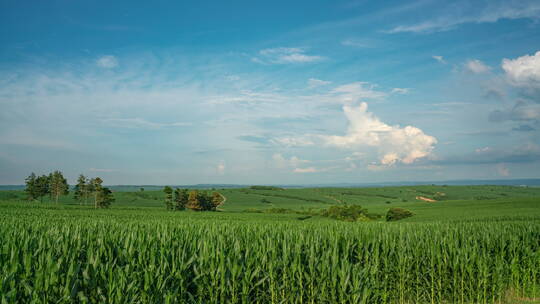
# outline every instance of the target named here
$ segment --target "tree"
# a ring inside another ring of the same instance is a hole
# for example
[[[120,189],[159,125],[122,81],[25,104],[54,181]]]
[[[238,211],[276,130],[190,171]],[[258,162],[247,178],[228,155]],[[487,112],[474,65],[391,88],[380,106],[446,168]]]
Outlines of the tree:
[[[188,203],[189,198],[187,189],[180,189],[176,188],[174,192],[174,197],[175,207],[174,205],[175,210],[185,210],[186,206]]]
[[[173,194],[173,189],[169,186],[165,186],[163,190],[165,194],[165,202],[167,210],[173,210],[173,197],[172,192]]]
[[[67,195],[69,192],[69,187],[66,180],[60,171],[54,171],[54,172],[50,174],[49,181],[50,194],[55,198],[55,202],[58,203],[59,196],[62,195]]]
[[[223,196],[219,193],[217,192],[213,192],[212,197],[212,202],[213,210],[215,210],[218,206],[222,204],[223,200]]]
[[[48,194],[50,193],[50,181],[49,176],[45,175],[44,175],[37,177],[35,183],[35,191],[36,197],[39,197],[41,202],[43,202],[43,197]]]
[[[100,193],[101,193],[103,189],[102,184],[103,182],[101,178],[97,177],[92,179],[91,179],[89,183],[93,194],[94,196],[94,205],[97,210],[98,207],[98,197]]]
[[[37,179],[36,174],[32,172],[25,180],[26,186],[25,191],[27,194],[28,200],[34,200],[38,197],[36,179]]]
[[[80,202],[81,205],[84,200],[84,202],[86,206],[88,200],[89,194],[89,181],[85,176],[81,174],[77,180],[77,183],[74,188],[74,198]]]
[[[99,208],[108,208],[112,202],[116,201],[115,200],[111,190],[109,188],[105,187],[101,187],[100,190],[97,195],[97,200],[96,207]]]
[[[199,201],[200,196],[199,195],[197,190],[193,190],[189,192],[188,197],[188,202],[186,206],[188,208],[192,210],[196,210],[197,211],[202,210],[202,207]]]

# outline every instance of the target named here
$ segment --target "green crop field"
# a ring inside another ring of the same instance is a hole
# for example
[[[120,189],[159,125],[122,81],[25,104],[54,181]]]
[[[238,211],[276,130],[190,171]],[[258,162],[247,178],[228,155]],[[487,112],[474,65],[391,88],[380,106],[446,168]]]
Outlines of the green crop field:
[[[0,303],[538,303],[540,299],[540,188],[501,186],[408,186],[404,187],[273,189],[230,188],[217,189],[226,199],[216,212],[166,211],[162,191],[114,191],[115,202],[107,209],[95,209],[90,205],[82,205],[70,196],[61,196],[57,205],[45,197],[44,202],[28,202],[23,191],[0,191]],[[375,216],[369,221],[341,221],[323,216],[321,210],[344,205],[360,205]],[[397,207],[410,210],[414,216],[395,222],[386,222],[384,216],[389,209]],[[436,201],[427,202],[419,197]]]

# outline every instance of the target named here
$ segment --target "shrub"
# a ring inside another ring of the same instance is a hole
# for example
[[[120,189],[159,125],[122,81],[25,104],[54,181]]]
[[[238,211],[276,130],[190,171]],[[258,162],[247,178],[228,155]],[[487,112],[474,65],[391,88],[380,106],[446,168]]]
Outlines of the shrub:
[[[401,208],[390,208],[386,215],[386,220],[389,221],[395,221],[399,220],[413,216],[413,214],[411,211]]]
[[[327,209],[322,211],[320,215],[340,220],[353,222],[354,221],[366,221],[370,220],[370,216],[367,210],[358,205],[346,205],[342,206],[332,206]]]

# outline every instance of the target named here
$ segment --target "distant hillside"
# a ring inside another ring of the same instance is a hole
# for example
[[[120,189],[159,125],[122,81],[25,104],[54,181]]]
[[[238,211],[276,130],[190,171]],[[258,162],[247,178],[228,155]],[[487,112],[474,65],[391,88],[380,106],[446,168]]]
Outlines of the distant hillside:
[[[540,179],[503,179],[499,180],[460,180],[438,181],[412,181],[390,182],[368,183],[345,183],[323,184],[301,184],[297,185],[289,184],[270,184],[269,186],[285,188],[314,188],[337,187],[343,188],[366,187],[402,186],[429,185],[497,185],[520,186],[529,186],[536,187],[540,186]],[[229,184],[197,184],[193,185],[169,185],[175,188],[202,189],[225,189],[246,188],[253,185]],[[141,187],[148,191],[161,190],[165,185],[109,185],[108,187],[114,191],[139,191]],[[0,190],[22,190],[26,187],[23,185],[0,185]]]

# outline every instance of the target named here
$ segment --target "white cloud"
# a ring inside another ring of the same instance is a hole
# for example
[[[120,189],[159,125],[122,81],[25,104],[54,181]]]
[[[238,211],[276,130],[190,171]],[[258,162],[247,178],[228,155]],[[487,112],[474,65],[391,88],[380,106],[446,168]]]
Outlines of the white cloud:
[[[410,89],[408,88],[393,88],[391,92],[391,94],[408,94],[410,91]]]
[[[309,167],[305,168],[298,168],[294,169],[293,173],[314,173],[319,172],[316,168],[312,167]]]
[[[281,169],[286,168],[296,168],[301,165],[303,164],[310,163],[308,162],[310,161],[301,159],[295,156],[293,156],[288,159],[285,157],[280,153],[277,153],[273,154],[272,159],[276,167]]]
[[[394,164],[398,162],[410,164],[419,159],[430,155],[437,141],[435,137],[427,135],[420,129],[412,126],[407,126],[402,128],[398,126],[391,126],[382,122],[371,113],[367,111],[367,103],[362,102],[359,107],[347,106],[342,107],[349,122],[349,127],[346,135],[342,136],[336,135],[331,136],[321,135],[320,137],[326,145],[347,149],[354,149],[366,146],[376,147],[379,151],[381,164],[388,165]]]
[[[217,165],[216,170],[218,175],[224,175],[226,168],[225,164],[223,161],[221,162]]]
[[[431,57],[440,63],[445,64],[446,64],[446,62],[443,57],[443,56],[434,55]]]
[[[493,23],[503,19],[538,19],[540,16],[540,2],[533,0],[523,0],[519,1],[505,0],[496,1],[490,0],[484,5],[480,2],[461,3],[460,5],[454,5],[451,7],[442,7],[444,13],[429,20],[415,24],[409,25],[399,25],[390,30],[384,32],[389,33],[394,33],[411,32],[415,33],[426,32],[433,32],[450,30],[462,24],[471,23]]]
[[[375,90],[375,85],[365,82],[355,82],[339,86],[330,92],[337,95],[337,100],[345,104],[356,102],[362,99],[380,99],[386,96],[386,93],[379,91]]]
[[[166,127],[177,127],[188,126],[192,123],[179,122],[169,123],[159,123],[151,122],[141,118],[109,118],[107,119],[103,119],[104,123],[111,127],[121,128],[144,129],[158,129]]]
[[[345,46],[355,47],[360,48],[368,48],[372,47],[373,43],[371,43],[365,40],[353,39],[346,39],[341,41],[341,44]]]
[[[114,68],[118,66],[118,61],[116,57],[111,55],[106,55],[99,58],[98,58],[96,62],[99,67],[109,69]]]
[[[474,60],[470,60],[465,63],[465,65],[466,69],[473,73],[478,74],[484,73],[488,72],[491,68],[479,60],[475,59]]]
[[[311,77],[308,81],[308,86],[309,88],[313,88],[323,86],[330,84],[331,84],[331,81],[326,81],[318,79],[312,78]]]
[[[274,48],[264,49],[259,52],[259,57],[252,58],[252,61],[259,63],[276,64],[304,63],[309,63],[323,60],[325,58],[321,56],[311,55],[305,54],[306,50],[303,48],[290,48],[280,47],[278,48]]]
[[[513,59],[506,59],[506,58],[502,60],[502,68],[505,72],[507,77],[512,85],[519,87],[540,87],[540,50],[531,56],[527,55]]]
[[[271,142],[275,144],[282,145],[288,147],[309,146],[314,145],[314,142],[308,136],[304,136],[302,137],[284,137],[272,139]]]
[[[489,147],[482,147],[484,148],[479,148],[475,149],[475,152],[478,153],[482,153],[491,151],[491,148]]]

